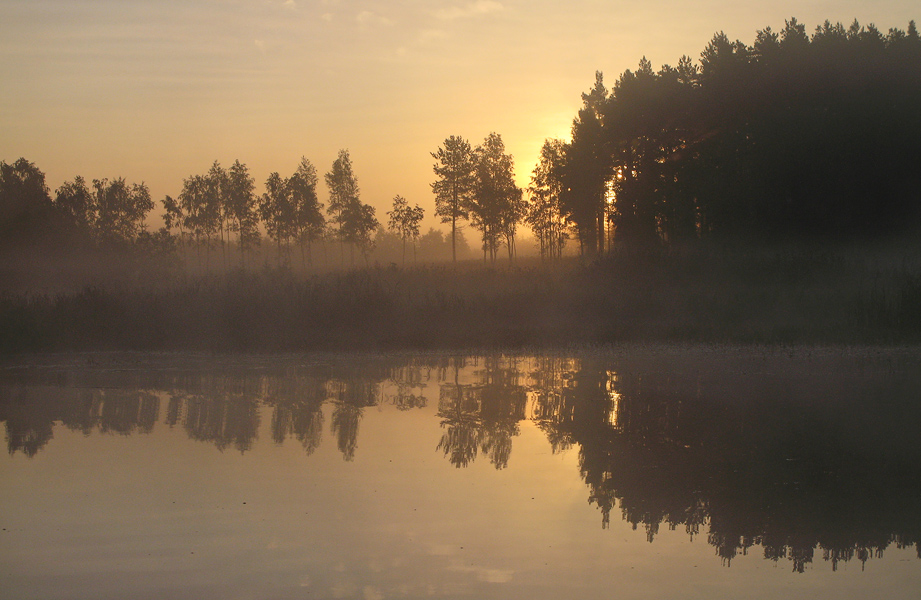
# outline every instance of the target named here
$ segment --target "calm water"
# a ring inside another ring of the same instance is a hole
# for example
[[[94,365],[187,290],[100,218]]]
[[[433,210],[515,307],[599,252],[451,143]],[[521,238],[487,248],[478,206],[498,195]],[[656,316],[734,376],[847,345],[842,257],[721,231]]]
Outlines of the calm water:
[[[497,355],[351,355],[214,358],[141,355],[50,357],[0,370],[0,420],[4,421],[8,453],[0,462],[0,598],[547,598],[917,598],[921,592],[921,352],[913,350],[770,350],[691,348],[620,348],[579,354]]]

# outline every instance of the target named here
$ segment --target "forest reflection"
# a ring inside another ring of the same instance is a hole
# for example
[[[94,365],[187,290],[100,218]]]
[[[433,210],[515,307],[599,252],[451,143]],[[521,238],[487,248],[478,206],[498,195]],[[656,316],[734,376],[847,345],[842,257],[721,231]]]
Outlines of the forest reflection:
[[[837,352],[791,358],[779,352],[739,357],[730,353],[700,351],[526,356],[351,357],[324,361],[125,369],[53,367],[7,371],[0,383],[0,410],[10,454],[37,455],[53,438],[55,425],[88,434],[152,434],[159,423],[223,450],[247,452],[257,443],[264,417],[274,444],[297,442],[309,456],[320,447],[327,430],[346,462],[359,455],[361,421],[370,407],[434,411],[442,429],[434,451],[457,469],[484,459],[497,469],[509,468],[515,438],[526,421],[544,433],[553,452],[575,451],[590,502],[598,507],[603,528],[615,513],[654,540],[662,527],[683,528],[691,538],[704,534],[724,564],[760,545],[766,560],[787,561],[799,572],[819,557],[831,563],[880,557],[888,546],[921,548],[921,438],[916,434],[921,423],[921,368],[892,356],[851,358]]]

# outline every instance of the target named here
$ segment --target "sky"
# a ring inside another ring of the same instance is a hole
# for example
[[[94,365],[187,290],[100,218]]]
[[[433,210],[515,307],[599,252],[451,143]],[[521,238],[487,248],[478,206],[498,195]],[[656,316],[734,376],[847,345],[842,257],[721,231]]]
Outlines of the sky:
[[[718,30],[751,45],[759,28],[782,29],[785,20],[795,16],[810,32],[823,21],[873,23],[884,32],[921,18],[916,0],[742,2],[726,0],[624,2],[620,0],[392,0],[0,0],[0,160],[11,162],[23,156],[44,171],[51,191],[79,174],[88,180],[119,177],[147,184],[155,201],[180,194],[184,177],[205,172],[215,160],[227,167],[236,159],[247,165],[260,193],[270,172],[291,176],[303,155],[315,165],[321,177],[320,198],[329,201],[321,175],[329,170],[340,149],[349,150],[364,202],[374,206],[382,223],[396,194],[426,209],[425,227],[434,225],[432,153],[451,135],[460,135],[477,145],[493,130],[501,135],[515,162],[518,184],[526,187],[544,138],[567,138],[583,92],[592,87],[596,69],[604,72],[608,86],[645,56],[657,69],[686,55],[695,59]]]

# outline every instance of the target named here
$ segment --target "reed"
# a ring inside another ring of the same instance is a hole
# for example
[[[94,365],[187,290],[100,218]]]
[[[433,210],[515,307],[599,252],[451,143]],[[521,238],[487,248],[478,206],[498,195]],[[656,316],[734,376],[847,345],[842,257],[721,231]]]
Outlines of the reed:
[[[549,266],[536,259],[490,270],[475,262],[458,265],[429,265],[408,269],[378,267],[308,274],[273,267],[211,275],[136,276],[59,292],[8,291],[0,294],[0,349],[3,353],[96,350],[204,350],[218,352],[254,351],[365,350],[546,346],[641,341],[745,343],[915,343],[921,340],[921,253],[818,248],[726,249],[696,246],[687,248],[616,249],[604,259],[589,263],[575,259]]]

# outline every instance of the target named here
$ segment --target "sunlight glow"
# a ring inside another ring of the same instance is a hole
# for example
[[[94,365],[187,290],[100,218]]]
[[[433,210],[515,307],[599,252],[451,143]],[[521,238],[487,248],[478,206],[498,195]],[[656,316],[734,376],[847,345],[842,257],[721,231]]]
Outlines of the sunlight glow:
[[[365,201],[382,214],[395,193],[421,205],[427,213],[423,227],[435,226],[430,153],[449,135],[463,135],[476,145],[490,131],[498,132],[515,158],[517,184],[526,188],[541,145],[546,138],[569,139],[571,124],[597,69],[605,72],[608,87],[643,55],[657,68],[662,63],[676,64],[682,53],[696,57],[716,30],[748,40],[758,28],[781,25],[792,12],[810,28],[825,19],[868,22],[904,27],[917,7],[903,0],[887,0],[854,12],[853,5],[829,12],[828,5],[737,6],[718,2],[700,6],[657,2],[627,6],[578,0],[572,3],[495,1],[437,2],[422,9],[412,3],[274,1],[269,3],[212,2],[201,0],[163,5],[143,1],[78,3],[61,0],[10,3],[0,24],[0,80],[5,91],[0,99],[0,137],[4,142],[0,159],[10,163],[23,156],[44,170],[51,190],[78,174],[88,179],[120,177],[147,184],[155,201],[181,190],[182,179],[218,160],[227,165],[237,159],[248,165],[260,188],[271,171],[287,172],[305,155],[324,173],[342,147],[351,150]]]

